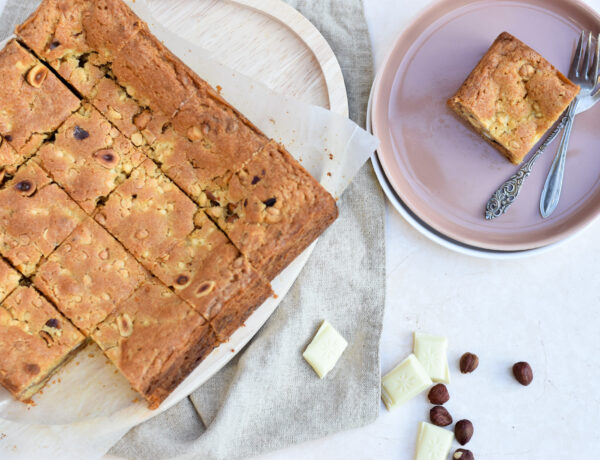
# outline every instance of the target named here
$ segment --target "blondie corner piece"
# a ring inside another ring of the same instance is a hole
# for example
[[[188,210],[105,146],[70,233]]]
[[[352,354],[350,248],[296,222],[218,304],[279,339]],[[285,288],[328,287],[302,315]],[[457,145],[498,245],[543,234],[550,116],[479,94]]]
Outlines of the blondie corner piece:
[[[19,287],[0,304],[0,383],[12,393],[18,400],[27,400],[43,386],[54,372],[69,360],[85,343],[83,335],[61,315],[53,306],[30,287]]]
[[[198,364],[205,357],[218,345],[214,331],[206,321],[187,304],[157,280],[152,280],[145,283],[128,299],[120,303],[116,310],[92,333],[92,338],[127,379],[133,388],[147,399],[150,408],[155,409]]]
[[[515,164],[519,164],[532,148],[558,119],[579,92],[579,87],[571,82],[538,53],[508,33],[504,32],[499,35],[490,48],[453,97],[448,100],[448,105],[490,143]]]
[[[241,169],[234,174],[221,190],[214,190],[215,205],[206,211],[253,265],[260,272],[268,279],[272,279],[278,274],[322,233],[337,217],[338,210],[334,199],[281,145],[271,141]]]
[[[86,334],[91,333],[95,326],[107,317],[110,312],[116,308],[117,304],[130,296],[149,276],[140,264],[105,230],[89,217],[42,263],[34,277],[34,285],[54,302],[59,310]]]
[[[50,70],[28,51],[12,39],[0,53],[0,72],[2,76],[2,83],[0,87],[0,133],[3,137],[18,153],[27,157],[31,156],[48,136],[73,112],[79,107],[80,101]]]

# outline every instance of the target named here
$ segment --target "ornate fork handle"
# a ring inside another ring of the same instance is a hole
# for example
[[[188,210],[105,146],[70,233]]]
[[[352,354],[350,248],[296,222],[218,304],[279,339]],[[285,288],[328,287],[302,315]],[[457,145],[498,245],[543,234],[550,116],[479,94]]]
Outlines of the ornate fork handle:
[[[568,120],[569,116],[564,116],[560,122],[535,153],[520,167],[518,171],[499,187],[487,203],[485,213],[485,219],[491,220],[500,216],[505,213],[510,206],[517,198],[521,190],[525,180],[530,174],[537,159],[554,140],[565,126]]]

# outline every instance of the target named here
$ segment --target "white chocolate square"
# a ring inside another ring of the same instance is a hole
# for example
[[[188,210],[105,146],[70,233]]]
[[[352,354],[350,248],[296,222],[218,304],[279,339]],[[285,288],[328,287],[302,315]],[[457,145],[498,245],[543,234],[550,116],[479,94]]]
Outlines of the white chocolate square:
[[[443,428],[422,421],[419,426],[416,449],[415,460],[447,460],[454,437],[453,432]]]
[[[413,353],[382,378],[382,398],[388,410],[391,410],[403,404],[423,391],[432,384],[432,382],[426,371]]]
[[[309,363],[321,379],[325,377],[328,372],[334,367],[348,344],[344,338],[325,320],[321,325],[312,341],[307,347],[303,354],[304,359]]]
[[[448,342],[446,337],[438,336],[414,332],[414,354],[424,367],[431,379],[435,382],[450,383],[449,369],[448,367],[447,352]]]

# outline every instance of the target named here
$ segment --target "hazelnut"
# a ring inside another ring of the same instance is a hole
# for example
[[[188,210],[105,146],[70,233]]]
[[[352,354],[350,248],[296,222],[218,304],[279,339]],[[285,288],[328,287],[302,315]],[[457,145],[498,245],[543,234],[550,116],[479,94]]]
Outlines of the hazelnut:
[[[533,378],[533,374],[531,366],[526,362],[519,362],[514,364],[512,368],[515,379],[522,385],[527,386],[532,382]]]
[[[201,129],[197,126],[193,126],[188,129],[187,134],[188,139],[193,142],[197,141],[202,139],[203,137]]]
[[[275,196],[264,201],[263,203],[266,207],[270,207],[275,205],[277,201],[277,198],[276,200]]]
[[[466,352],[468,353],[463,354],[460,360],[460,370],[462,374],[470,373],[477,369],[479,362],[478,356],[472,353]]]
[[[431,403],[437,405],[442,405],[446,403],[450,398],[449,393],[446,386],[440,383],[441,384],[437,384],[431,388],[428,394],[428,398]]]
[[[108,115],[111,119],[116,120],[120,120],[123,118],[120,112],[119,112],[115,109],[113,107],[109,106],[108,109]]]
[[[131,141],[134,145],[138,147],[142,145],[144,141],[142,134],[139,132],[137,132],[131,135]]]
[[[208,295],[213,290],[216,285],[216,281],[204,281],[206,282],[201,283],[197,289],[196,292],[196,296],[198,297],[202,297]]]
[[[186,275],[182,275],[184,274],[180,275],[176,278],[176,283],[178,286],[182,286],[186,285],[189,281],[189,277]]]
[[[107,260],[109,256],[109,250],[106,248],[104,249],[98,253],[98,257],[102,260]]]
[[[48,347],[51,347],[53,344],[54,340],[51,334],[44,330],[40,330],[38,334],[46,343]]]
[[[48,71],[47,67],[40,63],[31,68],[28,72],[26,78],[27,83],[36,88],[40,88],[48,75]]]
[[[89,133],[85,130],[79,127],[80,126],[75,126],[73,132],[73,137],[78,140],[83,140],[89,137]]]
[[[452,424],[452,418],[449,412],[442,406],[437,405],[430,409],[430,419],[432,423],[437,426],[447,426]]]
[[[111,149],[105,149],[97,151],[93,155],[93,156],[99,164],[108,169],[112,169],[119,163],[120,159],[119,155]]]
[[[461,445],[465,445],[469,442],[473,435],[474,429],[472,423],[468,420],[464,419],[457,422],[455,426],[455,438]]]
[[[469,450],[460,448],[456,450],[452,457],[455,460],[474,460],[474,456],[472,452]]]
[[[60,329],[60,323],[57,319],[53,318],[50,318],[45,324],[46,326],[51,328]]]
[[[19,192],[24,196],[30,196],[34,194],[36,190],[36,187],[34,183],[29,180],[21,180],[15,185],[15,189]]]
[[[143,111],[135,115],[133,119],[134,125],[140,130],[141,130],[145,129],[152,118],[151,112],[148,109],[144,109]]]
[[[133,323],[130,317],[126,312],[117,316],[117,324],[119,332],[122,337],[130,337],[133,332]]]

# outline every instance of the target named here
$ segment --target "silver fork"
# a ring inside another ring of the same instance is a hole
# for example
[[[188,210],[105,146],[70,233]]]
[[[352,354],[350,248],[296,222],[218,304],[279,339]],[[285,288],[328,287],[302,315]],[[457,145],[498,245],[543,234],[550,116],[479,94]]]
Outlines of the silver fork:
[[[534,165],[538,158],[542,155],[545,150],[556,138],[561,131],[566,125],[569,119],[566,113],[570,110],[571,105],[561,118],[561,120],[552,132],[546,138],[543,144],[530,157],[526,162],[521,165],[515,174],[514,174],[496,190],[487,203],[485,211],[485,219],[491,220],[499,217],[505,213],[518,197],[527,177],[531,174]],[[584,98],[579,98],[576,109],[575,108],[571,118],[591,108],[598,102],[600,102],[600,88],[594,95],[590,95]],[[579,61],[579,54],[581,51],[582,39],[580,39],[577,49],[572,61],[573,63]],[[582,31],[583,38],[586,31]]]
[[[559,147],[552,164],[541,195],[540,204],[540,212],[543,218],[549,217],[557,207],[560,197],[564,175],[567,152],[575,114],[580,103],[592,95],[597,85],[600,71],[600,34],[596,38],[594,47],[591,32],[587,33],[587,45],[584,52],[585,31],[583,31],[579,40],[573,61],[568,75],[570,80],[581,87],[580,92],[567,111],[565,129]]]

